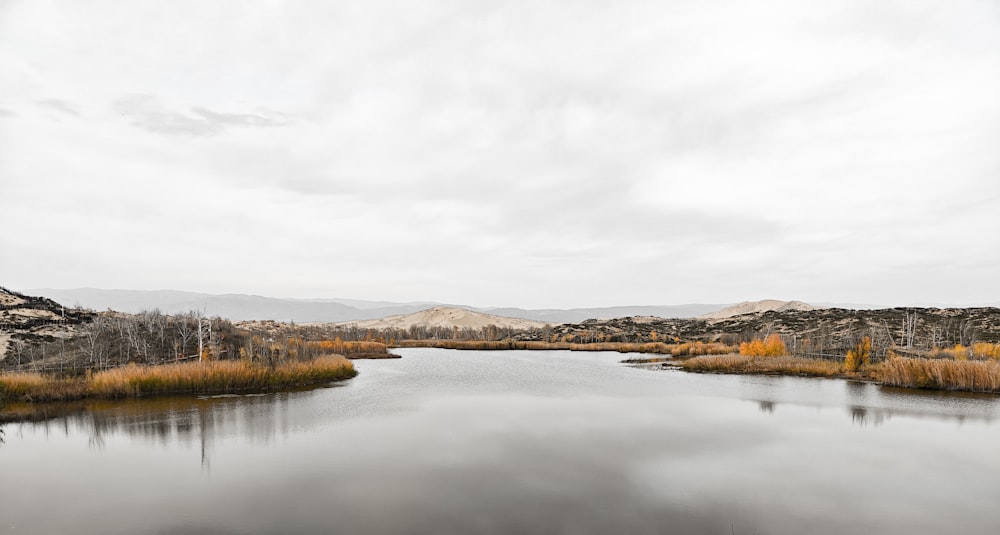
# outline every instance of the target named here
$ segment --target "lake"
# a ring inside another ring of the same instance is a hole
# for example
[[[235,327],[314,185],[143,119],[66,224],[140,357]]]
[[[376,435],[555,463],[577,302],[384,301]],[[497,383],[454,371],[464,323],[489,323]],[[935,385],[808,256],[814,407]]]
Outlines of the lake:
[[[779,377],[708,375],[625,366],[621,354],[550,351],[490,352],[404,348],[398,360],[356,361],[360,376],[334,387],[301,392],[236,397],[182,398],[84,403],[43,421],[4,425],[0,439],[0,533],[201,534],[330,533],[421,534],[514,533],[877,534],[1000,534],[1000,397],[914,392],[838,380]]]

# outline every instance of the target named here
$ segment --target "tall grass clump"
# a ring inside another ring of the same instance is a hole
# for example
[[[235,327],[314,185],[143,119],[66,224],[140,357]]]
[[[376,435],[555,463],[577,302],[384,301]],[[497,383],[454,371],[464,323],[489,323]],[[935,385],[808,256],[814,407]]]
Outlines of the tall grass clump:
[[[710,355],[697,357],[678,362],[684,370],[695,372],[746,374],[783,374],[828,377],[837,376],[843,373],[844,369],[838,362],[789,356],[761,357],[739,354],[730,354],[726,355]]]
[[[694,342],[688,342],[677,345],[671,349],[670,353],[674,356],[689,356],[712,355],[719,355],[732,353],[736,352],[737,348],[725,344],[717,343],[708,343],[696,341]]]
[[[389,356],[387,346],[385,343],[370,341],[343,341],[338,337],[334,340],[309,341],[305,343],[308,348],[326,354],[334,354],[347,356],[348,358],[357,357]]]
[[[232,393],[250,391],[262,391],[319,384],[354,377],[356,373],[351,362],[341,356],[326,356],[307,361],[288,361],[272,367],[245,361],[211,361],[151,366],[140,366],[130,365],[94,374],[89,381],[91,395],[99,397],[122,397],[182,393]]]
[[[579,343],[559,341],[555,342],[504,340],[498,341],[476,340],[455,340],[428,339],[424,340],[401,340],[395,343],[395,347],[407,348],[422,347],[467,350],[553,350],[588,351],[615,351],[625,353],[641,353],[670,354],[676,345],[659,342],[636,343],[618,342],[595,342]]]
[[[885,385],[916,388],[1000,393],[1000,362],[993,360],[957,360],[906,358],[892,358],[871,370],[875,379]]]
[[[0,374],[0,402],[15,400],[40,401],[61,401],[81,398],[86,396],[88,390],[85,380],[77,378],[57,378],[37,373],[19,372]]]

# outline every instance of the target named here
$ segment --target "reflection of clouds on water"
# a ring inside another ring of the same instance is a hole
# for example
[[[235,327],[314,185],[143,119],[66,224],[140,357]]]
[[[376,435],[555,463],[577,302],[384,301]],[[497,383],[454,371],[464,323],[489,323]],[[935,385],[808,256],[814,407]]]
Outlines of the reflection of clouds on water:
[[[236,436],[252,444],[268,445],[278,436],[289,432],[286,413],[289,396],[296,394],[279,393],[265,395],[188,398],[163,398],[107,401],[101,400],[58,405],[28,406],[31,411],[25,414],[25,420],[18,425],[21,430],[42,431],[45,435],[60,434],[67,437],[77,434],[87,436],[88,447],[96,451],[104,450],[109,440],[115,437],[122,436],[167,448],[179,444],[200,449],[202,465],[208,466],[213,441],[219,437]]]

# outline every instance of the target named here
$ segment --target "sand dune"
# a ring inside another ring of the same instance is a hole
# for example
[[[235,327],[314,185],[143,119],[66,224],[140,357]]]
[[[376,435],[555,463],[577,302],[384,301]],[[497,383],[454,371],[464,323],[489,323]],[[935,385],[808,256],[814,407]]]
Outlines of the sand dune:
[[[435,307],[409,314],[392,316],[381,319],[339,323],[342,325],[353,325],[361,328],[382,329],[408,329],[412,326],[422,327],[471,328],[476,329],[492,325],[503,328],[527,329],[544,327],[545,323],[536,321],[492,315],[456,307]]]
[[[795,310],[814,310],[818,308],[800,301],[762,300],[760,301],[744,302],[728,307],[724,309],[699,316],[698,319],[704,319],[708,320],[717,319],[722,319],[747,314],[755,314],[770,311],[777,311],[781,312]]]

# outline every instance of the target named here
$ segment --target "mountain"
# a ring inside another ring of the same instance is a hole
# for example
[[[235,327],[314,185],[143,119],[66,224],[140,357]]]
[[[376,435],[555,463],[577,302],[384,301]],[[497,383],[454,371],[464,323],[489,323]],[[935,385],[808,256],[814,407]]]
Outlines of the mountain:
[[[703,314],[697,319],[710,320],[718,320],[748,314],[758,314],[771,311],[781,312],[792,311],[806,311],[815,310],[819,308],[800,301],[761,300],[757,301],[744,302],[713,312]]]
[[[523,329],[541,328],[545,326],[545,322],[499,316],[457,307],[440,306],[408,314],[389,317],[383,319],[348,322],[343,325],[350,325],[365,329],[398,329],[405,330],[411,327],[441,327],[450,328],[454,327],[478,329],[491,325],[502,328]]]
[[[541,321],[552,324],[571,323],[577,323],[590,319],[607,319],[638,316],[652,316],[664,318],[689,318],[716,311],[728,306],[724,304],[686,304],[684,305],[658,306],[624,306],[592,308],[556,309],[485,308],[479,310],[498,315],[516,317]]]
[[[109,309],[130,313],[156,309],[168,314],[180,314],[192,311],[201,311],[207,315],[223,317],[234,321],[263,320],[305,322],[336,322],[379,318],[413,312],[432,306],[437,303],[397,303],[340,299],[284,299],[241,294],[223,294],[219,295],[167,290],[114,290],[87,288],[75,289],[57,289],[43,288],[28,291],[33,294],[47,297],[68,306],[79,306],[99,311]]]
[[[175,314],[198,310],[208,315],[224,317],[236,321],[263,320],[306,322],[341,322],[383,318],[389,316],[409,314],[435,306],[456,306],[497,316],[522,318],[551,324],[576,323],[589,319],[605,319],[634,316],[654,316],[668,318],[692,317],[722,309],[726,304],[695,304],[664,306],[625,306],[594,308],[554,309],[486,308],[428,302],[401,303],[347,299],[287,299],[238,294],[217,295],[182,291],[114,290],[89,288],[71,289],[40,288],[27,291],[32,294],[47,297],[67,306],[79,306],[99,311],[110,309],[122,312],[137,313],[146,310],[159,309],[162,313]]]

